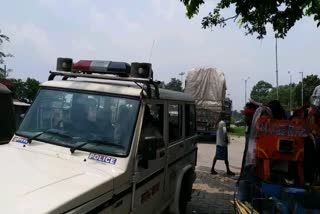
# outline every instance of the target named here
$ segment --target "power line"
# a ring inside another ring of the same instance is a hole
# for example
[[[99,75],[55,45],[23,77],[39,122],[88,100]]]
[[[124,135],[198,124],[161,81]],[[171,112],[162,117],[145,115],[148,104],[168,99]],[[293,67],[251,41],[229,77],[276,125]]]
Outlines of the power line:
[[[155,42],[155,40],[153,40],[152,46],[150,51],[148,63],[149,61],[149,64],[152,56],[152,54]]]

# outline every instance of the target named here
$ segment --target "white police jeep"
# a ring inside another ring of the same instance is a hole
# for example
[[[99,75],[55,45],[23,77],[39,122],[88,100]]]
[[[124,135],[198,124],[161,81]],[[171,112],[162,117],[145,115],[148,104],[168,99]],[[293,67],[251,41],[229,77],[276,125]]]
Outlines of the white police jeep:
[[[161,213],[165,212],[184,213],[186,204],[190,197],[195,174],[197,151],[195,128],[195,108],[193,99],[186,94],[157,88],[159,83],[153,80],[151,65],[147,63],[134,63],[130,64],[118,62],[81,60],[76,63],[67,58],[59,58],[56,72],[50,72],[49,81],[43,83],[37,96],[9,144],[0,145],[0,166],[2,173],[1,180],[0,213]]]

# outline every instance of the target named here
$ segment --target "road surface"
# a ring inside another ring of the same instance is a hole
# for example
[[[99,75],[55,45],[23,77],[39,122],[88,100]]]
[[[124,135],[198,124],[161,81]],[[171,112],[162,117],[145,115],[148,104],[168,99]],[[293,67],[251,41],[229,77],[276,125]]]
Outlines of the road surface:
[[[235,185],[237,179],[240,171],[243,151],[244,149],[244,137],[237,137],[231,136],[231,143],[229,146],[229,161],[231,170],[237,174],[236,176],[232,177],[226,175],[225,165],[223,161],[217,161],[216,170],[219,174],[217,175],[211,175],[210,171],[212,164],[213,157],[215,153],[215,144],[209,143],[198,143],[198,161],[196,170],[197,172],[197,179],[193,186],[192,200],[188,203],[187,214],[211,214],[234,213],[233,207],[230,201],[233,200]]]

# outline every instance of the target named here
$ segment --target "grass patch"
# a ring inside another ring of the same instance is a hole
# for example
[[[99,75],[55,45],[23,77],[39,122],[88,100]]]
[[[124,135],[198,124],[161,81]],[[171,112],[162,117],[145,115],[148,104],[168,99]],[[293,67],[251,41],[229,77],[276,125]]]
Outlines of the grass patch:
[[[245,127],[230,127],[230,131],[228,132],[232,135],[239,136],[245,136]]]

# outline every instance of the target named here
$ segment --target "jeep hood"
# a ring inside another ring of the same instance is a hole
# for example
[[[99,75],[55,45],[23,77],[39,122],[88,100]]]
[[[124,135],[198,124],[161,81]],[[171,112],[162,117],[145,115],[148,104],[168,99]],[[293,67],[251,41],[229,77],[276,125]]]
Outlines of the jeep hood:
[[[0,184],[1,194],[0,198],[1,202],[0,209],[0,213],[59,213],[64,212],[102,195],[112,191],[113,187],[113,181],[112,176],[103,171],[89,165],[80,158],[77,160],[68,160],[52,155],[20,149],[10,145],[12,143],[0,146],[0,165],[1,173]]]

